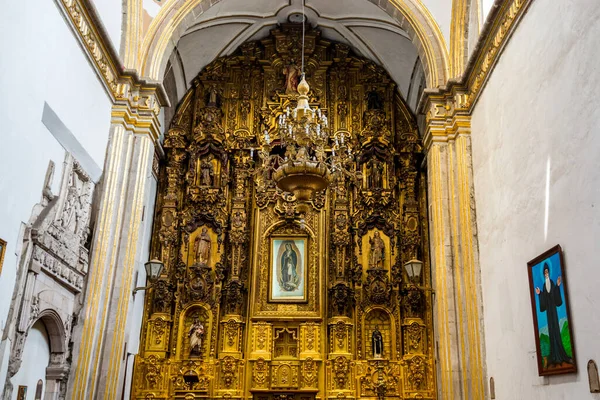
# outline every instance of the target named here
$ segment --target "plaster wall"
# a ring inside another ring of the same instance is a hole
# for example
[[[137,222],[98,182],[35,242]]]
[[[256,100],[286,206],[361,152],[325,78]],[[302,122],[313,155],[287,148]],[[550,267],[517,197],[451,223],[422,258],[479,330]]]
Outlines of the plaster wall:
[[[122,24],[125,10],[123,9],[127,2],[122,0],[93,0],[92,3],[96,9],[100,18],[101,22],[105,29],[115,49],[119,52],[122,38]]]
[[[496,399],[599,399],[589,392],[586,366],[589,359],[599,360],[598,331],[600,327],[598,284],[600,280],[598,241],[600,237],[600,171],[598,164],[600,153],[600,99],[597,94],[597,84],[600,80],[597,50],[600,46],[600,8],[594,0],[571,2],[535,0],[517,28],[496,66],[472,115],[472,149],[485,330],[486,361],[488,377],[495,377]],[[557,244],[561,244],[564,254],[578,373],[544,378],[538,376],[527,269],[527,262]]]
[[[24,351],[21,368],[13,378],[14,389],[12,395],[12,400],[16,400],[19,386],[27,386],[27,391],[26,400],[33,400],[35,397],[37,384],[39,380],[43,380],[43,390],[46,390],[46,368],[48,367],[50,359],[50,342],[44,325],[41,321],[37,321],[32,327],[27,337]]]
[[[483,22],[486,19],[495,1],[496,0],[479,0],[481,1],[481,5],[483,17]]]
[[[99,168],[103,166],[109,131],[111,102],[70,28],[54,1],[37,0],[32,2],[7,2],[0,14],[0,117],[2,123],[0,130],[0,237],[8,242],[2,270],[0,274],[0,330],[4,330],[16,277],[18,257],[22,241],[20,234],[23,223],[27,223],[34,205],[40,201],[46,172],[49,161],[53,160],[56,166],[52,188],[54,194],[58,193],[65,154],[65,150],[42,122],[42,112],[46,101]],[[4,382],[8,357],[9,344],[0,342],[0,382]]]

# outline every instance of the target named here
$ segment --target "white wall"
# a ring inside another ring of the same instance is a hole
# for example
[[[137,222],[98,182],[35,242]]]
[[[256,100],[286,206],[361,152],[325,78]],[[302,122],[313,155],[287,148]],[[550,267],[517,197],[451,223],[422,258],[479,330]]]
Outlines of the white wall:
[[[495,379],[496,399],[600,399],[589,392],[586,366],[589,359],[600,361],[599,331],[600,327],[600,295],[597,288],[600,276],[600,99],[598,95],[600,32],[600,8],[596,0],[565,1],[535,0],[503,53],[472,115],[472,142],[476,204],[484,309],[487,374]],[[527,268],[527,262],[556,244],[560,244],[564,251],[572,322],[579,374],[538,378]]]
[[[6,2],[0,16],[0,157],[0,237],[8,242],[0,280],[0,330],[4,328],[15,281],[17,265],[18,237],[21,223],[28,221],[34,204],[40,201],[44,179],[49,160],[53,160],[56,164],[53,192],[58,192],[65,151],[41,121],[44,102],[48,103],[89,154],[99,169],[103,167],[109,129],[111,102],[54,1],[37,0],[29,2]],[[0,355],[0,381],[3,386],[7,359],[4,353]]]
[[[103,25],[116,51],[120,54],[120,48],[122,36],[122,25],[124,14],[123,5],[128,2],[121,0],[92,0],[91,2],[96,9]]]
[[[35,396],[37,384],[39,380],[43,381],[43,389],[45,392],[46,386],[46,368],[48,367],[50,359],[50,342],[44,325],[41,321],[37,321],[30,330],[25,343],[21,367],[11,380],[14,387],[12,395],[13,400],[17,399],[18,391],[19,386],[27,386],[27,393],[26,400],[33,400]]]
[[[494,4],[495,0],[480,0],[481,2],[482,11],[483,15],[483,22],[485,22],[485,20],[487,17],[491,9],[493,4]]]
[[[421,3],[424,4],[433,17],[437,23],[442,33],[447,46],[449,49],[450,43],[450,31],[452,11],[452,0],[420,0]]]

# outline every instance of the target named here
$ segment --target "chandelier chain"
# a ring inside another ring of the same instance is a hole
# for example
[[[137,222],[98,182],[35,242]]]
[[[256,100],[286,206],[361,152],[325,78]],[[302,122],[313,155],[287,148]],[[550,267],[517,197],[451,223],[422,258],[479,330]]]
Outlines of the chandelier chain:
[[[306,19],[304,5],[305,7],[305,0],[302,0],[302,17],[303,15],[302,24],[302,45],[301,64],[302,62],[301,69],[301,74],[304,75],[304,62],[305,42],[305,23]]]

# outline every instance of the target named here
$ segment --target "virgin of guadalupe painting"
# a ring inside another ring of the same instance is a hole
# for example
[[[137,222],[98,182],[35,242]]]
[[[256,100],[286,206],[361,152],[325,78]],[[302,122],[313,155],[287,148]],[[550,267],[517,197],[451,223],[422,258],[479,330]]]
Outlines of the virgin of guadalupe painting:
[[[536,346],[538,365],[538,372],[540,376],[577,372],[571,322],[569,314],[566,281],[563,258],[561,248],[557,245],[529,262],[528,267]]]
[[[269,301],[274,302],[302,302],[306,301],[306,270],[305,266],[306,258],[306,238],[271,238],[271,274],[269,296]]]

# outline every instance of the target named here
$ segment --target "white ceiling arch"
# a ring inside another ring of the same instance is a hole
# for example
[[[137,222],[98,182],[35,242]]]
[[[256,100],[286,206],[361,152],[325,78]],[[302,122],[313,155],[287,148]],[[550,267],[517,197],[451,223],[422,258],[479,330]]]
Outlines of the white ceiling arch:
[[[140,56],[142,74],[152,80],[161,81],[169,58],[176,48],[185,69],[193,68],[185,73],[188,80],[217,56],[232,53],[239,45],[247,40],[259,39],[278,23],[284,22],[290,14],[300,11],[305,1],[305,11],[310,23],[319,27],[326,38],[347,43],[358,53],[383,65],[390,73],[405,96],[410,94],[410,77],[415,75],[415,60],[420,58],[428,88],[444,84],[448,76],[448,54],[440,31],[428,12],[424,12],[420,0],[379,0],[377,6],[368,0],[195,0],[172,0],[163,6],[151,25],[143,43]]]

